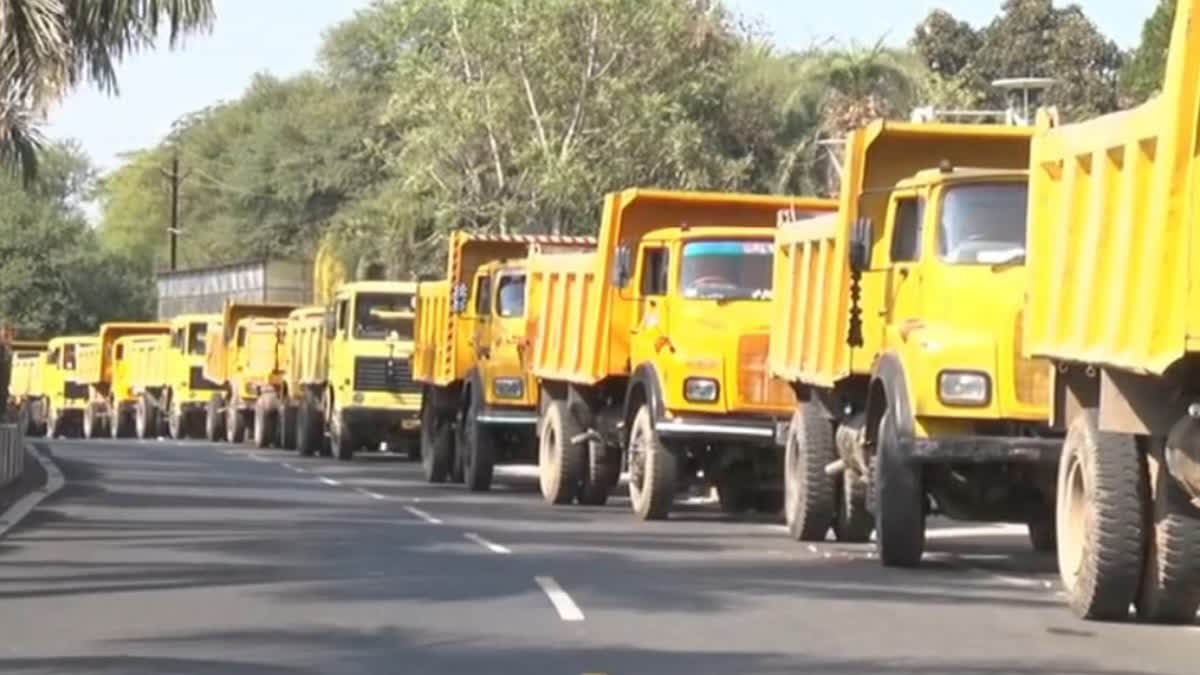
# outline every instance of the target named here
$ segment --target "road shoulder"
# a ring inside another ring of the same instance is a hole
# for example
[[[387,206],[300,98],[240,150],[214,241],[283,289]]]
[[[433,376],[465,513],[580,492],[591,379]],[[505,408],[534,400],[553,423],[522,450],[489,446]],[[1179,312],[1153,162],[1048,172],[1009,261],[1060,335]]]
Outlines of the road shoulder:
[[[22,476],[12,484],[0,489],[0,539],[21,523],[40,503],[60,489],[64,483],[63,475],[46,450],[27,440],[25,446],[27,458]]]

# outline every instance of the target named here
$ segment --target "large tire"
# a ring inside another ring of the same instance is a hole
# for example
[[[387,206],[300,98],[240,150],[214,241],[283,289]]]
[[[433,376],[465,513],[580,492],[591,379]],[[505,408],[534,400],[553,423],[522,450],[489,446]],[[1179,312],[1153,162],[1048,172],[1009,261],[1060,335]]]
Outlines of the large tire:
[[[631,505],[636,516],[642,520],[662,520],[668,517],[674,501],[680,469],[678,457],[664,445],[655,429],[649,405],[643,404],[636,413],[631,430],[629,443],[630,489]]]
[[[823,541],[834,522],[837,512],[835,478],[826,474],[825,467],[838,458],[833,426],[812,403],[802,402],[797,405],[789,427],[784,459],[785,517],[790,535],[798,541]]]
[[[219,394],[214,394],[206,404],[205,415],[205,438],[211,442],[219,442],[224,440],[225,434],[225,416],[223,412],[223,397]]]
[[[117,403],[114,402],[110,416],[109,427],[113,439],[134,437],[135,433],[133,415],[131,411]]]
[[[94,405],[89,404],[84,407],[82,414],[82,426],[83,436],[88,439],[92,439],[99,438],[103,431],[103,426],[100,422]]]
[[[539,444],[539,487],[546,503],[557,505],[571,504],[580,493],[584,479],[587,449],[585,444],[570,442],[583,431],[571,414],[565,400],[553,399],[547,402],[540,425]]]
[[[278,402],[273,394],[262,395],[256,400],[254,410],[253,441],[256,448],[265,449],[271,446],[275,439],[277,431],[278,418],[277,414]]]
[[[139,398],[136,403],[135,414],[135,431],[137,438],[144,440],[156,439],[159,426],[158,408],[149,397],[143,394]]]
[[[434,393],[427,387],[424,393],[421,413],[420,450],[424,478],[429,483],[444,483],[450,475],[454,452],[454,439],[453,428],[444,415],[438,413],[433,403]]]
[[[580,504],[590,506],[604,506],[619,481],[621,464],[620,449],[609,446],[595,447],[591,442],[586,445],[586,460],[587,468],[586,477],[578,498]]]
[[[874,517],[867,506],[867,485],[856,472],[846,469],[842,474],[841,479],[835,483],[837,495],[837,513],[834,524],[835,537],[839,542],[852,543],[865,543],[869,541],[874,528]]]
[[[324,441],[323,418],[320,406],[307,394],[300,403],[297,413],[296,420],[297,450],[301,456],[310,457],[315,455],[323,450]]]
[[[234,444],[240,444],[245,440],[247,423],[246,416],[240,408],[241,401],[239,397],[235,395],[228,403],[225,410],[225,439],[227,443]]]
[[[283,403],[277,409],[278,420],[277,427],[277,443],[283,450],[296,450],[298,446],[298,428],[297,419],[299,410],[298,406]]]
[[[1152,500],[1143,576],[1135,605],[1140,619],[1157,623],[1190,624],[1195,621],[1200,602],[1200,515],[1182,488],[1168,472],[1161,454],[1156,454],[1156,462],[1150,463],[1149,483],[1152,493]]]
[[[353,428],[347,424],[341,411],[334,411],[331,416],[330,442],[335,456],[339,461],[353,461],[356,452],[363,444]]]
[[[875,519],[880,559],[883,565],[891,567],[915,567],[920,564],[926,541],[926,523],[925,496],[921,469],[902,454],[894,408],[889,404],[881,417],[876,441],[877,451],[874,460],[874,487],[877,499]]]
[[[476,379],[475,385],[469,388],[469,398],[464,407],[463,414],[457,426],[458,433],[456,445],[463,458],[464,480],[468,490],[478,492],[489,491],[493,480],[497,440],[492,430],[478,420],[483,408],[481,386]]]
[[[1145,458],[1132,436],[1099,432],[1096,410],[1084,410],[1073,420],[1066,437],[1061,455],[1057,488],[1056,525],[1058,538],[1057,555],[1060,574],[1072,609],[1079,618],[1095,620],[1125,620],[1140,587],[1144,556],[1144,524],[1146,520],[1146,475]]]

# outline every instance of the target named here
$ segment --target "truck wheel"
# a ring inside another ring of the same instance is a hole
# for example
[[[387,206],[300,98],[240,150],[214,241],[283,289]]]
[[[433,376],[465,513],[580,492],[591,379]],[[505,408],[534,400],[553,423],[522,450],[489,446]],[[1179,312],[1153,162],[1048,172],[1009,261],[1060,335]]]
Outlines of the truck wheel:
[[[352,429],[346,422],[341,412],[337,411],[332,414],[330,437],[332,448],[337,459],[341,461],[349,461],[353,460],[355,453],[362,444]]]
[[[612,491],[619,481],[620,471],[620,449],[609,447],[601,443],[590,443],[584,448],[587,455],[587,475],[578,497],[580,505],[601,506],[605,505]]]
[[[1146,480],[1145,459],[1131,436],[1099,432],[1096,411],[1090,408],[1072,420],[1061,454],[1057,487],[1056,526],[1058,537],[1057,555],[1060,574],[1072,609],[1079,618],[1097,620],[1125,620],[1141,582],[1143,560]]]
[[[157,426],[156,413],[157,409],[145,395],[141,395],[138,399],[135,405],[135,433],[137,438],[144,440],[153,438]]]
[[[246,420],[245,416],[240,409],[241,402],[240,397],[234,396],[226,406],[226,421],[225,425],[226,437],[226,441],[231,444],[240,444],[245,440],[246,432]]]
[[[439,414],[433,404],[434,392],[427,387],[423,393],[423,402],[421,412],[420,449],[424,479],[429,483],[444,483],[449,478],[451,461],[453,461],[454,447],[453,429],[444,416]]]
[[[785,516],[790,535],[797,541],[823,541],[834,522],[837,512],[834,478],[826,474],[825,467],[838,458],[832,424],[820,414],[819,409],[811,403],[801,402],[796,407],[789,427],[784,459]]]
[[[539,441],[539,484],[544,500],[548,503],[556,505],[570,504],[579,495],[583,480],[586,458],[586,446],[581,443],[572,443],[571,439],[583,431],[570,413],[566,400],[549,400],[544,410]]]
[[[272,395],[263,395],[256,400],[254,411],[253,440],[256,448],[263,449],[270,447],[276,435],[276,425],[278,420],[276,415],[277,405],[276,398]]]
[[[926,526],[925,499],[921,470],[901,454],[894,408],[889,404],[881,417],[876,443],[877,450],[874,462],[877,501],[876,524],[880,558],[885,567],[914,567],[919,565],[924,551]]]
[[[469,401],[457,426],[458,434],[456,445],[463,457],[465,483],[470,491],[480,492],[489,490],[493,479],[496,454],[496,438],[492,430],[477,420],[483,409],[482,392],[477,380],[476,385],[470,388]]]
[[[85,438],[90,439],[98,438],[101,426],[98,422],[96,410],[93,405],[89,404],[84,408],[82,418],[83,434]]]
[[[654,427],[649,405],[643,404],[635,415],[629,443],[630,462],[630,496],[634,513],[642,520],[659,520],[667,518],[673,504],[679,472],[678,459],[662,442]]]
[[[855,543],[865,543],[869,541],[874,528],[874,518],[867,507],[867,485],[856,472],[846,469],[842,474],[840,481],[835,482],[837,497],[837,513],[834,525],[834,532],[838,542]]]
[[[205,416],[205,438],[211,442],[218,442],[224,439],[225,432],[225,417],[223,413],[222,406],[223,401],[220,394],[214,394],[209,400],[206,405]]]
[[[277,414],[279,417],[277,427],[278,443],[283,450],[296,450],[298,443],[297,423],[298,411],[298,406],[284,404],[278,408]]]
[[[321,413],[310,397],[306,396],[301,401],[297,410],[296,423],[297,450],[301,456],[310,457],[315,455],[320,451],[322,444],[322,434],[319,425]]]
[[[1045,513],[1038,511],[1027,520],[1028,531],[1031,544],[1036,553],[1052,553],[1056,550],[1057,542],[1055,519],[1053,512]]]
[[[1146,558],[1144,562],[1144,573],[1135,605],[1140,619],[1156,623],[1189,624],[1195,622],[1200,597],[1200,514],[1182,488],[1168,472],[1161,455],[1156,455],[1157,461],[1150,464],[1149,485],[1152,489],[1150,529],[1147,533]]]

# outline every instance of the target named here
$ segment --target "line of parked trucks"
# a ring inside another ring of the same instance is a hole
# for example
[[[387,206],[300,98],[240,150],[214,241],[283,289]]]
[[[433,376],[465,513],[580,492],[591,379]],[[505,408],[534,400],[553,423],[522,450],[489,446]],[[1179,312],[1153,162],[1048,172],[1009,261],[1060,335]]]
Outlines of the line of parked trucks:
[[[1065,126],[1048,110],[1034,127],[876,122],[848,136],[838,200],[632,189],[607,196],[597,237],[451,234],[442,281],[345,283],[325,307],[231,302],[220,316],[180,316],[166,323],[106,323],[96,335],[14,344],[13,392],[30,433],[153,437],[159,433],[284,447],[346,459],[384,443],[419,459],[428,482],[463,481],[471,490],[488,490],[498,462],[537,463],[543,499],[552,504],[603,505],[626,473],[632,510],[641,519],[665,519],[679,494],[695,487],[715,489],[723,509],[780,512],[796,540],[876,541],[884,566],[916,566],[923,556],[927,517],[1026,523],[1034,548],[1056,554],[1073,611],[1090,619],[1139,618],[1159,622],[1192,622],[1200,602],[1200,284],[1200,215],[1194,202],[1200,110],[1198,1],[1180,2],[1163,95],[1139,109]]]

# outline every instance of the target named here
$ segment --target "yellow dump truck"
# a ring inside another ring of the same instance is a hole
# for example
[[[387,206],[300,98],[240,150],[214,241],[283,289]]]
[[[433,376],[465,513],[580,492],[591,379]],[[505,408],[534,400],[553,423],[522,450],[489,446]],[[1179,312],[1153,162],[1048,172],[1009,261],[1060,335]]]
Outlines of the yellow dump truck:
[[[791,534],[799,540],[824,540],[831,527],[841,540],[866,541],[875,528],[882,563],[891,566],[917,566],[924,552],[927,514],[935,512],[960,520],[1025,522],[1036,549],[1053,549],[1054,472],[1062,440],[1049,429],[1048,363],[1022,357],[1022,306],[1026,294],[1025,243],[1026,176],[1031,128],[987,125],[875,123],[852,133],[848,140],[838,214],[798,222],[783,212],[776,242],[770,364],[772,374],[794,386],[797,397],[785,448],[785,513]]]
[[[108,431],[114,438],[134,435],[135,424],[139,420],[145,423],[152,412],[154,394],[148,391],[135,391],[130,383],[125,351],[128,341],[122,338],[158,336],[166,336],[169,326],[164,323],[136,322],[116,322],[102,324],[96,341],[78,349],[77,379],[88,386],[88,403],[83,410],[81,422],[83,437],[96,438]],[[121,388],[114,387],[114,375],[119,375]],[[150,426],[145,429],[150,434]]]
[[[1142,620],[1192,624],[1200,601],[1200,331],[1200,211],[1196,202],[1197,142],[1200,137],[1200,1],[1179,0],[1162,95],[1138,108],[1080,123],[1059,125],[1050,111],[1042,113],[1032,145],[1029,218],[1031,290],[1027,306],[1025,348],[1030,355],[1053,360],[1055,367],[1051,397],[1055,425],[1067,431],[1057,482],[1058,566],[1072,609],[1081,617],[1100,620],[1127,619],[1131,603]]]
[[[779,432],[794,403],[791,389],[770,380],[766,367],[773,235],[778,211],[789,208],[808,215],[834,211],[833,200],[633,189],[607,196],[596,250],[586,253],[530,256],[528,271],[533,373],[541,381],[539,465],[542,496],[550,503],[603,503],[626,466],[633,511],[642,519],[667,518],[678,490],[698,485],[715,486],[726,507],[778,511],[782,498]]]
[[[415,457],[421,404],[420,387],[412,378],[415,282],[362,281],[341,284],[334,290],[328,307],[307,307],[292,312],[287,325],[288,367],[284,393],[276,407],[286,419],[283,447],[296,446],[303,456],[325,451],[327,433],[328,444],[336,458],[349,461],[361,449],[377,449],[386,442],[389,449],[404,448]]]
[[[163,427],[167,381],[166,363],[170,339],[166,332],[147,335],[128,335],[117,338],[113,343],[110,392],[113,412],[108,426],[113,437],[133,436],[142,439],[158,438]]]
[[[414,379],[424,385],[421,418],[421,454],[426,480],[440,483],[451,477],[465,480],[470,489],[480,491],[490,489],[495,462],[536,460],[537,387],[525,362],[526,294],[524,259],[533,250],[560,252],[595,247],[593,238],[540,235],[495,235],[454,232],[449,241],[446,280],[419,284],[417,299],[417,319]]]
[[[206,407],[213,393],[221,390],[221,385],[206,378],[204,374],[207,335],[210,330],[220,330],[221,315],[213,314],[185,314],[170,319],[170,339],[165,358],[167,385],[162,409],[166,419],[168,433],[175,439],[204,437]]]
[[[31,416],[44,431],[47,438],[82,434],[83,413],[89,399],[89,390],[87,384],[79,379],[77,372],[79,351],[93,348],[99,338],[92,336],[62,336],[51,339],[48,344],[43,371],[42,398],[31,411]]]
[[[287,351],[283,348],[287,317],[297,306],[278,303],[250,303],[231,301],[226,304],[221,318],[219,330],[210,329],[206,336],[206,351],[203,372],[204,378],[221,385],[222,391],[212,394],[206,408],[206,436],[210,441],[224,440],[230,443],[241,443],[250,431],[261,445],[274,435],[266,410],[258,404],[261,396],[278,390],[282,383],[286,365],[283,361]]]
[[[44,374],[48,343],[40,341],[14,340],[8,344],[11,351],[11,365],[9,389],[10,406],[17,411],[19,425],[25,435],[32,436],[44,433],[44,411],[36,410],[41,406],[44,395]]]

